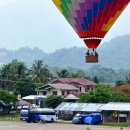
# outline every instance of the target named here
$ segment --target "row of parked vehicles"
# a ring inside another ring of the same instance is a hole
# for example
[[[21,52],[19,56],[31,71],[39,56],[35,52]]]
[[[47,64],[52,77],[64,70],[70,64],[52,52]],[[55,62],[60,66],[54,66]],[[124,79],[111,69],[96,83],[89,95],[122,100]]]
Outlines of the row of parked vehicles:
[[[102,122],[102,115],[98,113],[93,113],[91,114],[78,114],[73,118],[72,123],[75,124],[84,124],[93,125],[98,124]]]
[[[20,112],[20,120],[21,120],[25,121],[29,123],[34,122],[34,123],[43,122],[52,122],[52,123],[58,120],[58,116],[57,111],[56,113],[54,109],[43,108],[45,109],[40,108],[34,109],[29,109],[25,108],[27,109],[22,109]],[[87,124],[92,125],[100,123],[102,121],[102,117],[101,114],[97,113],[92,113],[94,114],[78,114],[73,118],[72,123],[75,124]]]

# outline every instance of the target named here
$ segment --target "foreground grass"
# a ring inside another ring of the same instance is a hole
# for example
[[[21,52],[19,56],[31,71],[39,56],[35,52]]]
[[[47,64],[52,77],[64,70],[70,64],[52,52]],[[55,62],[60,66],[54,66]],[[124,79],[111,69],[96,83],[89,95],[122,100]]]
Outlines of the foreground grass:
[[[107,126],[120,127],[129,127],[130,125],[129,123],[103,123],[100,125]]]
[[[107,126],[116,127],[130,127],[130,123],[102,123],[97,125],[103,126]],[[70,121],[59,120],[59,121],[55,123],[62,124],[72,124],[72,122]],[[86,124],[82,124],[80,125],[84,125]]]
[[[0,115],[0,121],[7,121],[20,122],[19,118],[19,114],[17,113],[13,114]]]
[[[72,124],[72,122],[70,121],[59,120],[55,123],[60,124]]]

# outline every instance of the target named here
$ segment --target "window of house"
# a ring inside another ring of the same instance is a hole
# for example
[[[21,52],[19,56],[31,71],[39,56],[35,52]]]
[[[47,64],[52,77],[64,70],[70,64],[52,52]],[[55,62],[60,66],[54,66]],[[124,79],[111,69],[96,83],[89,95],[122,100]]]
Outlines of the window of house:
[[[80,93],[82,91],[82,87],[80,87]]]
[[[42,93],[43,95],[47,95],[47,91],[43,91]]]
[[[53,95],[58,95],[57,91],[53,91]]]
[[[68,92],[67,90],[67,95],[70,94],[69,90]]]
[[[87,92],[91,89],[88,87],[87,87],[85,88],[85,92]]]
[[[63,90],[62,93],[63,97],[65,94],[65,92]]]
[[[85,92],[88,92],[88,88],[85,88]]]

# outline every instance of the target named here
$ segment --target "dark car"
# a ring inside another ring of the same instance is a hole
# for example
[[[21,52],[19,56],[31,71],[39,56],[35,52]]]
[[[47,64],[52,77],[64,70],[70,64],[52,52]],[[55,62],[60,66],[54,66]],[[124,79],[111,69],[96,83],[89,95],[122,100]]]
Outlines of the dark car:
[[[82,114],[78,114],[73,118],[72,123],[75,124],[83,124],[84,122],[84,120],[87,116],[88,118],[88,115]]]

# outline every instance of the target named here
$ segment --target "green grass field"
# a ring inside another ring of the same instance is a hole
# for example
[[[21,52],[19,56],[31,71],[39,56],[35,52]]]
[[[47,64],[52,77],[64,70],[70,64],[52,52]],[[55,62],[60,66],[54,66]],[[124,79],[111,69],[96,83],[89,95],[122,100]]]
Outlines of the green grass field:
[[[17,113],[15,114],[1,115],[0,116],[0,121],[9,121],[16,122],[20,122],[19,115],[19,113]],[[101,123],[100,125],[106,126],[110,126],[121,127],[129,127],[130,125],[129,123]],[[56,123],[65,124],[71,124],[71,121],[66,121],[60,120]]]
[[[129,123],[102,123],[101,125],[105,126],[109,126],[122,127],[129,127],[130,125]]]
[[[4,115],[0,115],[0,121],[10,121],[19,122],[20,121],[19,118],[19,114],[17,113],[15,114],[10,114]]]

